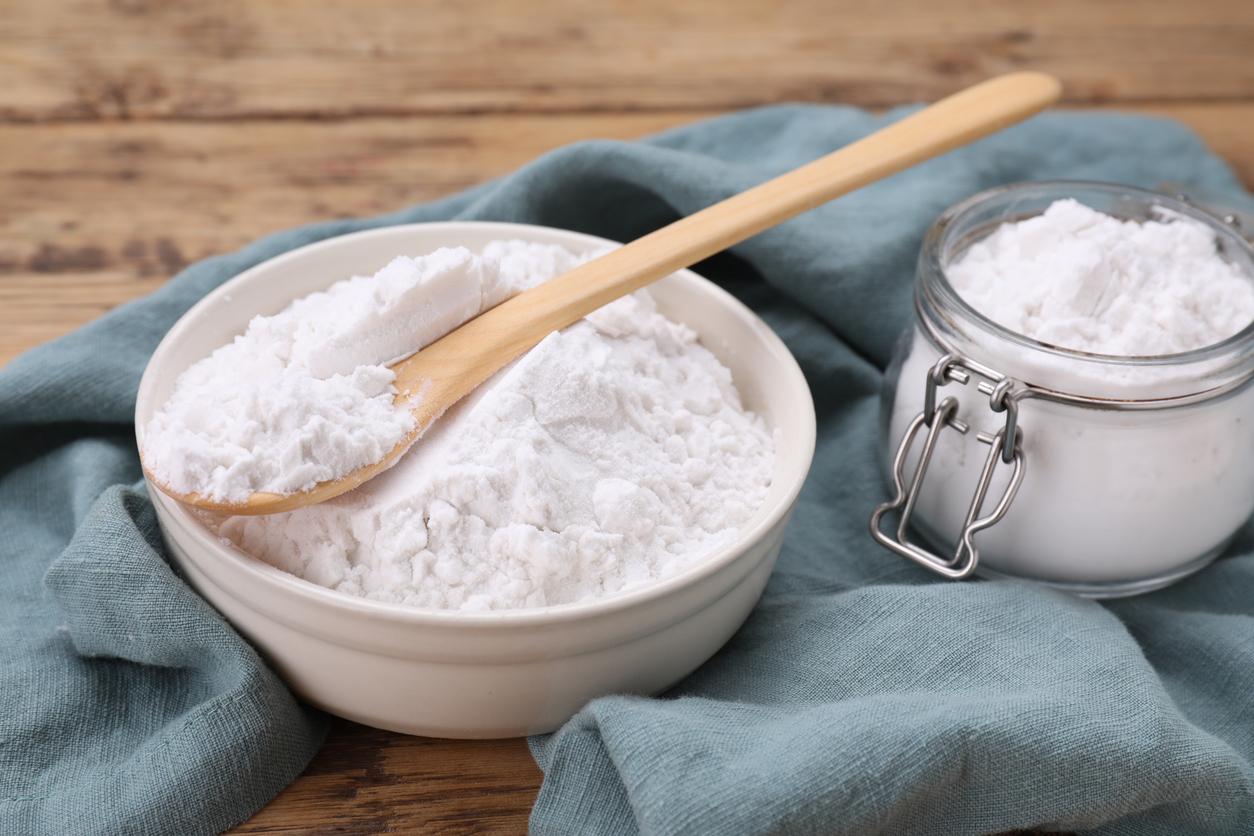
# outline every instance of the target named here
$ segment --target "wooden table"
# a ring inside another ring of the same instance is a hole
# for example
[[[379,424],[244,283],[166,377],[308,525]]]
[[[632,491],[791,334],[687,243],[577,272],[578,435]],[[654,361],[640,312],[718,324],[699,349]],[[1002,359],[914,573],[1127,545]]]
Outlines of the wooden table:
[[[630,138],[740,107],[790,100],[848,103],[870,107],[933,99],[986,76],[1016,68],[1038,68],[1060,75],[1074,107],[1116,107],[1177,117],[1190,124],[1254,184],[1254,5],[1246,0],[1177,2],[1060,0],[1032,5],[991,0],[854,2],[731,0],[518,3],[507,0],[464,2],[222,0],[197,4],[158,0],[0,0],[0,362],[155,288],[189,262],[292,225],[340,216],[372,214],[443,195],[509,170],[555,146],[590,137]],[[522,828],[540,776],[521,742],[460,743],[407,738],[337,722],[327,746],[302,777],[238,832],[516,831]]]

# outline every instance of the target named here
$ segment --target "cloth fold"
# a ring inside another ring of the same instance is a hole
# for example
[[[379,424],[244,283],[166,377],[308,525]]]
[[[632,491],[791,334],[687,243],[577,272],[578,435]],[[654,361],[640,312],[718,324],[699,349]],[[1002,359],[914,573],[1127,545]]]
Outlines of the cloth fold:
[[[816,459],[765,598],[727,648],[672,692],[655,699],[619,696],[596,700],[555,734],[531,742],[546,776],[531,821],[538,833],[978,833],[1040,826],[1119,833],[1246,833],[1254,829],[1254,531],[1247,527],[1223,561],[1169,590],[1108,606],[1013,582],[946,583],[876,548],[865,533],[866,516],[883,491],[878,468],[878,392],[893,343],[908,320],[914,261],[925,228],[944,207],[983,188],[1023,179],[1088,178],[1150,186],[1169,180],[1249,206],[1232,172],[1183,127],[1164,120],[1105,114],[1049,114],[850,195],[749,241],[697,267],[758,310],[796,353],[814,392],[820,427]],[[372,219],[339,221],[278,233],[237,252],[194,264],[157,292],[11,362],[0,379],[0,833],[190,833],[219,831],[249,816],[303,768],[322,738],[324,719],[298,704],[252,650],[169,569],[143,488],[129,422],[139,375],[161,336],[202,294],[260,260],[318,239],[386,224],[459,218],[539,223],[627,240],[864,135],[902,111],[876,116],[842,107],[782,106],[736,114],[632,143],[593,141],[554,151],[507,177],[439,202]]]

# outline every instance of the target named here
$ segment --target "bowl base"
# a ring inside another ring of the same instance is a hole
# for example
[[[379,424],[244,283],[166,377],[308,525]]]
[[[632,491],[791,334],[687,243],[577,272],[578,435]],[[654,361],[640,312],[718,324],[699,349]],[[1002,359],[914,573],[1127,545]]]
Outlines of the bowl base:
[[[1028,577],[1002,572],[982,566],[976,571],[978,575],[992,579],[1011,579],[1044,585],[1083,597],[1100,600],[1126,598],[1159,590],[1194,574],[1211,564],[1226,548],[1228,540],[1215,549],[1184,565],[1151,577],[1127,581],[1093,582],[1061,582]]]
[[[1123,580],[1097,581],[1062,581],[1003,571],[989,567],[986,562],[981,562],[974,573],[979,577],[989,579],[1007,579],[1043,585],[1083,597],[1100,600],[1126,598],[1159,590],[1190,576],[1203,569],[1216,560],[1228,547],[1241,529],[1239,528],[1215,546],[1200,556],[1186,563],[1152,576]],[[934,536],[924,527],[911,522],[910,530],[933,548],[939,548],[943,540]]]

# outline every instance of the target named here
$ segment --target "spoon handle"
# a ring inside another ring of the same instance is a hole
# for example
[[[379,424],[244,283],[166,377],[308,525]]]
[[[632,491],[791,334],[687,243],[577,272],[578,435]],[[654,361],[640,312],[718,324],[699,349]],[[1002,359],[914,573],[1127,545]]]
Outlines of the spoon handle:
[[[394,366],[397,387],[404,396],[420,394],[433,405],[453,403],[553,331],[567,327],[603,305],[830,200],[1019,121],[1047,107],[1059,97],[1060,83],[1047,74],[1024,71],[997,77],[961,91],[834,152],[677,221],[500,304]],[[424,416],[418,407],[420,427],[439,415]]]

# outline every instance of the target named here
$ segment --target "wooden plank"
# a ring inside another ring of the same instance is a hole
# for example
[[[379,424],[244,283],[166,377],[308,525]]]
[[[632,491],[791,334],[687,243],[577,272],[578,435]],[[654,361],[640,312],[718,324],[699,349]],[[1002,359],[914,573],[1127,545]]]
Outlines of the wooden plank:
[[[409,833],[525,833],[530,808],[542,776],[522,740],[484,741],[454,741],[407,737],[336,720],[326,744],[305,772],[251,820],[229,832],[236,834],[330,833],[342,834]]]
[[[348,122],[270,121],[238,123],[127,123],[0,126],[0,306],[0,365],[24,349],[62,334],[129,299],[151,291],[191,261],[236,248],[268,232],[318,220],[375,214],[449,194],[517,167],[553,147],[589,137],[634,137],[688,120],[691,114],[656,114],[529,117],[514,116],[359,120]]]
[[[28,121],[109,118],[219,118],[506,112],[610,112],[731,108],[782,100],[839,101],[870,106],[932,98],[995,73],[1027,67],[1053,72],[1065,80],[1069,102],[1154,102],[1239,100],[1254,97],[1254,5],[1246,0],[1102,0],[1061,0],[1033,4],[970,0],[960,5],[912,0],[793,0],[776,3],[652,0],[595,4],[572,0],[532,3],[492,0],[410,2],[406,0],[217,1],[211,4],[136,0],[64,0],[54,3],[0,0],[0,119]]]
[[[270,231],[328,218],[372,214],[439,197],[513,169],[553,147],[591,137],[632,138],[704,116],[695,112],[374,119],[326,122],[295,120],[220,123],[160,122],[0,126],[0,320],[0,364],[21,351],[74,328],[126,300],[150,291],[190,261],[236,248]],[[1229,155],[1248,182],[1254,182],[1254,148],[1247,140],[1254,122],[1254,103],[1160,107],[1155,112],[1177,116],[1197,128],[1219,153]]]
[[[1183,104],[1167,106],[1151,106],[1135,109],[1150,115],[1162,116],[1179,120],[1195,130],[1206,142],[1210,148],[1229,162],[1248,189],[1254,190],[1254,96],[1249,101],[1222,105],[1204,104]],[[1252,57],[1247,62],[1254,65],[1254,46],[1252,46]]]

